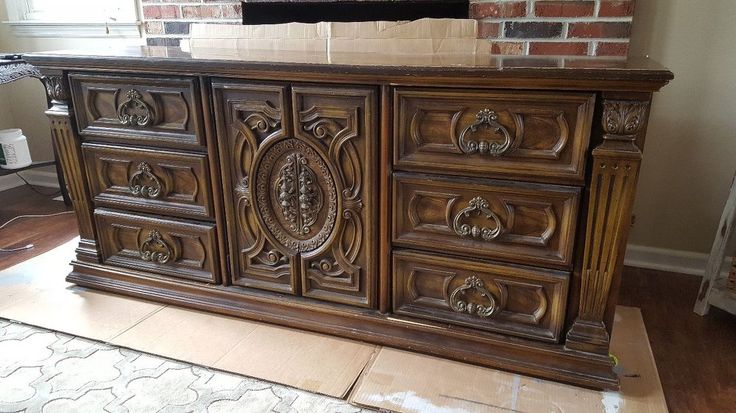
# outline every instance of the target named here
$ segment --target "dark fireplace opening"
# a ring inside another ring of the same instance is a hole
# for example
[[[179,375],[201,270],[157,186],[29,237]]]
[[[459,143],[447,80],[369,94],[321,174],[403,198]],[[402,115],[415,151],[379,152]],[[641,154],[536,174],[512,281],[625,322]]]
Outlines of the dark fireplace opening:
[[[323,21],[348,22],[359,21],[373,21],[382,20],[389,21],[412,20],[423,18],[469,18],[469,0],[340,0],[276,1],[268,0],[242,1],[242,21],[244,25],[289,23],[293,22],[308,23],[315,23]]]

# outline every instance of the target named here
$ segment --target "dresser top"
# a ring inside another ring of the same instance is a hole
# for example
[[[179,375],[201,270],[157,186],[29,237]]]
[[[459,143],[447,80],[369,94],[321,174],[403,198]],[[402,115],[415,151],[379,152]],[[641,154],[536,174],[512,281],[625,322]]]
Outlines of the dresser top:
[[[178,47],[145,46],[112,49],[72,50],[32,53],[24,56],[31,64],[52,69],[91,70],[111,70],[131,72],[148,72],[195,75],[237,75],[269,78],[268,73],[296,73],[308,80],[343,80],[340,76],[350,76],[350,80],[356,82],[399,82],[403,79],[444,80],[453,79],[449,84],[464,83],[477,85],[504,86],[496,84],[504,80],[514,83],[513,87],[523,87],[524,79],[534,81],[535,85],[569,89],[590,88],[621,90],[657,90],[674,78],[673,73],[649,58],[626,58],[535,56],[500,56],[488,54],[445,54],[423,55],[287,51],[220,49],[199,49],[185,52]]]

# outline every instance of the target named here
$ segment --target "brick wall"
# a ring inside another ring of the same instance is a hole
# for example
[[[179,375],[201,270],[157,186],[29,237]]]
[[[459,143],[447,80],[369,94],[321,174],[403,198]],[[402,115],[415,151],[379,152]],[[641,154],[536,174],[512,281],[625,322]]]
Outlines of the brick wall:
[[[494,54],[515,55],[576,55],[627,56],[635,0],[471,0],[470,16],[479,20],[479,37],[493,40],[491,48]],[[240,0],[141,0],[145,34],[148,45],[178,45],[181,39],[188,37],[190,22],[240,23],[241,11]]]

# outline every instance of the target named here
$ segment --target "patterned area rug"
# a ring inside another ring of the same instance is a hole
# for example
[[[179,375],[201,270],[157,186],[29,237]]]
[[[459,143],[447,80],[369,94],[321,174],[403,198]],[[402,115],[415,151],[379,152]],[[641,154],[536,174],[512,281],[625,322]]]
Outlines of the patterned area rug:
[[[226,373],[27,325],[0,319],[0,412],[108,412],[112,413],[155,412],[257,412],[300,413],[304,412],[345,413],[370,412],[341,400],[251,378]]]

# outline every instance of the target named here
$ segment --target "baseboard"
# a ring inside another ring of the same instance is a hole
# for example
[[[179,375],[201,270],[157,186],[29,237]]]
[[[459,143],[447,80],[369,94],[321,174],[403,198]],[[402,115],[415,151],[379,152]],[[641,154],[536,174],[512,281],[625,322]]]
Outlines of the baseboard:
[[[708,254],[694,252],[651,247],[639,245],[629,244],[627,247],[625,259],[625,265],[642,268],[685,274],[703,276],[708,258]],[[731,265],[731,257],[725,257],[722,266],[721,273],[728,273]]]
[[[54,188],[58,189],[59,187],[58,178],[55,172],[32,170],[27,170],[20,173],[24,179],[25,179],[31,184],[35,186]],[[4,191],[10,189],[24,185],[26,184],[22,179],[15,174],[11,174],[0,177],[0,191]]]

